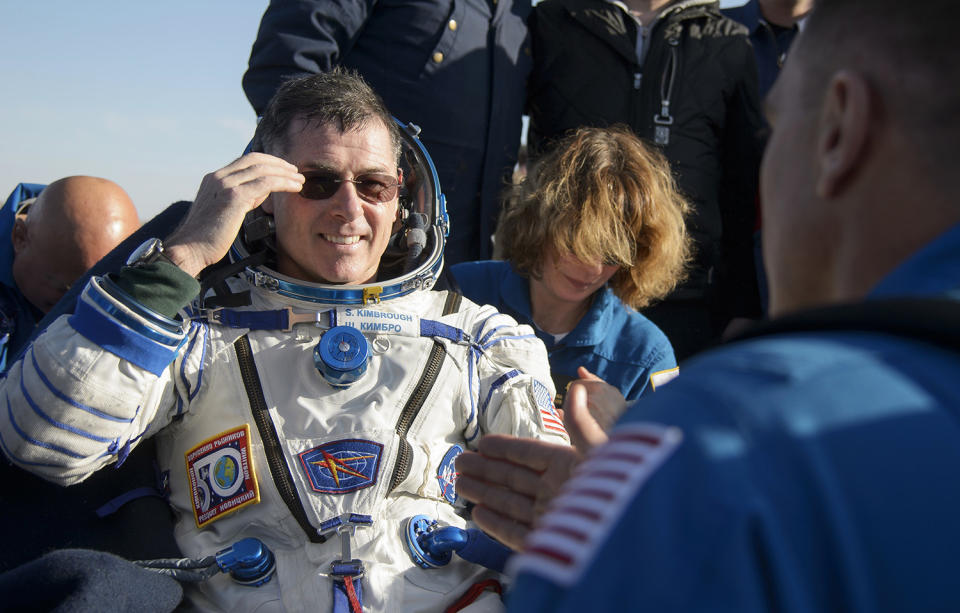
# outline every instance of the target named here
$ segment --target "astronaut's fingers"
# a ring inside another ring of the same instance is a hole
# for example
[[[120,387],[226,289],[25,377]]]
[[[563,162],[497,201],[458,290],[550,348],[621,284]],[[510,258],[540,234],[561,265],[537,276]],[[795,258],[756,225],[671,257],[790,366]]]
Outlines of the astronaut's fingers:
[[[280,157],[269,154],[258,152],[250,152],[236,159],[223,168],[228,172],[258,164],[274,164],[280,166],[286,166],[296,170],[296,166]]]
[[[537,491],[534,497],[534,504],[533,511],[536,518],[542,515],[547,509],[549,505],[565,485],[583,458],[572,449],[567,448],[567,453],[556,454],[552,464],[540,477]]]
[[[486,457],[503,460],[526,467],[534,471],[541,472],[547,470],[559,455],[569,452],[570,448],[565,445],[545,442],[534,439],[491,434],[482,438],[478,446],[479,452]]]
[[[579,378],[576,383],[586,388],[588,395],[588,404],[592,412],[597,416],[605,430],[609,428],[598,415],[611,416],[613,421],[626,409],[626,401],[618,388],[608,383],[581,365],[577,370]]]
[[[246,155],[203,178],[195,200],[183,221],[164,242],[168,256],[185,271],[194,275],[207,266],[221,260],[239,231],[246,213],[262,204],[274,192],[299,192],[305,179],[295,166],[277,157],[259,153]]]
[[[619,389],[605,381],[582,366],[577,371],[580,378],[574,383],[585,388],[588,396],[587,401],[589,409],[605,432],[609,430],[619,417],[626,409],[626,401]]]
[[[608,437],[588,405],[588,388],[581,382],[575,381],[568,389],[564,402],[564,424],[573,444],[581,454],[585,454],[591,449],[606,442]]]
[[[541,480],[541,474],[524,466],[491,458],[472,452],[465,452],[456,459],[456,467],[459,474],[457,484],[457,491],[460,492],[460,480],[466,476],[493,486],[497,486],[530,497],[535,496],[540,488]]]
[[[297,183],[302,184],[302,178],[296,166],[280,158],[271,155],[259,153],[252,153],[243,156],[230,164],[204,177],[211,183],[226,189],[232,189],[242,185],[255,182],[262,178],[271,176],[291,179]]]
[[[295,166],[277,157],[259,153],[252,153],[244,156],[224,167],[205,176],[202,181],[191,211],[200,210],[208,208],[213,210],[236,208],[244,213],[260,204],[273,192],[298,192],[302,187],[304,179]]]
[[[475,523],[485,532],[509,547],[515,550],[521,549],[524,542],[531,529],[531,525],[507,517],[485,506],[478,506],[473,509],[472,517]]]
[[[270,165],[285,166],[296,170],[296,166],[279,157],[269,154],[256,152],[252,152],[243,155],[212,174],[222,176],[224,176],[245,168],[256,165]]]
[[[534,509],[534,499],[531,497],[493,483],[480,481],[461,474],[457,481],[457,493],[465,498],[499,513],[504,516],[524,523],[531,524],[536,516]]]
[[[577,371],[578,377],[583,380],[603,381],[600,377],[596,375],[583,366],[578,366]]]

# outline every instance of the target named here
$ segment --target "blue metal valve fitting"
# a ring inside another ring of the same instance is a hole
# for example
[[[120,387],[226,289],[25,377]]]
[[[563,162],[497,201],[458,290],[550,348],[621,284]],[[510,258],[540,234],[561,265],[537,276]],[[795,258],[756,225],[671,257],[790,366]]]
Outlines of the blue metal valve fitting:
[[[228,572],[236,582],[245,585],[256,587],[268,582],[272,577],[276,569],[275,557],[261,540],[254,538],[245,538],[235,543],[230,547],[216,553],[216,563],[223,572]]]
[[[463,549],[467,543],[467,531],[454,526],[446,526],[440,527],[437,521],[424,515],[417,515],[408,520],[406,534],[406,540],[408,549],[414,562],[425,569],[440,567],[449,563],[453,553]]]
[[[313,357],[316,368],[330,385],[337,388],[346,388],[360,378],[366,371],[369,354],[369,345],[362,333],[350,326],[335,326],[324,333],[314,349]]]

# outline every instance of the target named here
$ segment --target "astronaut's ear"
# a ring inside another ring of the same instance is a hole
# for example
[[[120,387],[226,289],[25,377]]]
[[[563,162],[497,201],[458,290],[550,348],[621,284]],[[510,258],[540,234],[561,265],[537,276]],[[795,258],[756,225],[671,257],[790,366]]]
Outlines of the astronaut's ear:
[[[15,220],[13,228],[11,232],[11,240],[15,254],[20,253],[27,245],[29,241],[28,230],[25,217],[21,217],[17,216]]]

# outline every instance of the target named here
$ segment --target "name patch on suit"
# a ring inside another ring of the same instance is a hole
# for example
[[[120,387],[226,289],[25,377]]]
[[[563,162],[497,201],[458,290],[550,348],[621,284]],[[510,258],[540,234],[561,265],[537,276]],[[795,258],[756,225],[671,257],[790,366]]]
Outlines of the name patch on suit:
[[[420,337],[421,333],[419,317],[412,314],[384,311],[378,309],[358,308],[337,308],[337,324],[352,327],[362,332],[372,334],[394,334],[411,337]]]
[[[372,486],[377,482],[379,468],[383,445],[375,442],[359,439],[344,439],[323,444],[299,454],[300,463],[307,475],[314,491],[322,493],[343,494]]]
[[[225,515],[249,505],[258,503],[260,499],[258,485],[252,463],[249,425],[245,424],[240,427],[223,432],[199,444],[185,454],[186,467],[191,489],[192,502],[197,526],[201,528]]]

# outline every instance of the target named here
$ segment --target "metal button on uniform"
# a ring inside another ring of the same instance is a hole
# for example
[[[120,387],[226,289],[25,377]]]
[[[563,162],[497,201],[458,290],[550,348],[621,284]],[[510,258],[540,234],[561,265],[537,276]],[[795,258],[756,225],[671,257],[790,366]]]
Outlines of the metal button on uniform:
[[[444,56],[442,52],[435,52],[432,57],[433,61],[438,64],[442,62],[444,58]]]
[[[378,354],[382,354],[386,352],[390,349],[390,342],[388,338],[383,336],[376,336],[373,340],[371,344],[373,351]]]
[[[455,19],[450,19],[448,23],[448,27],[451,31],[455,31],[457,29],[458,25]]]

